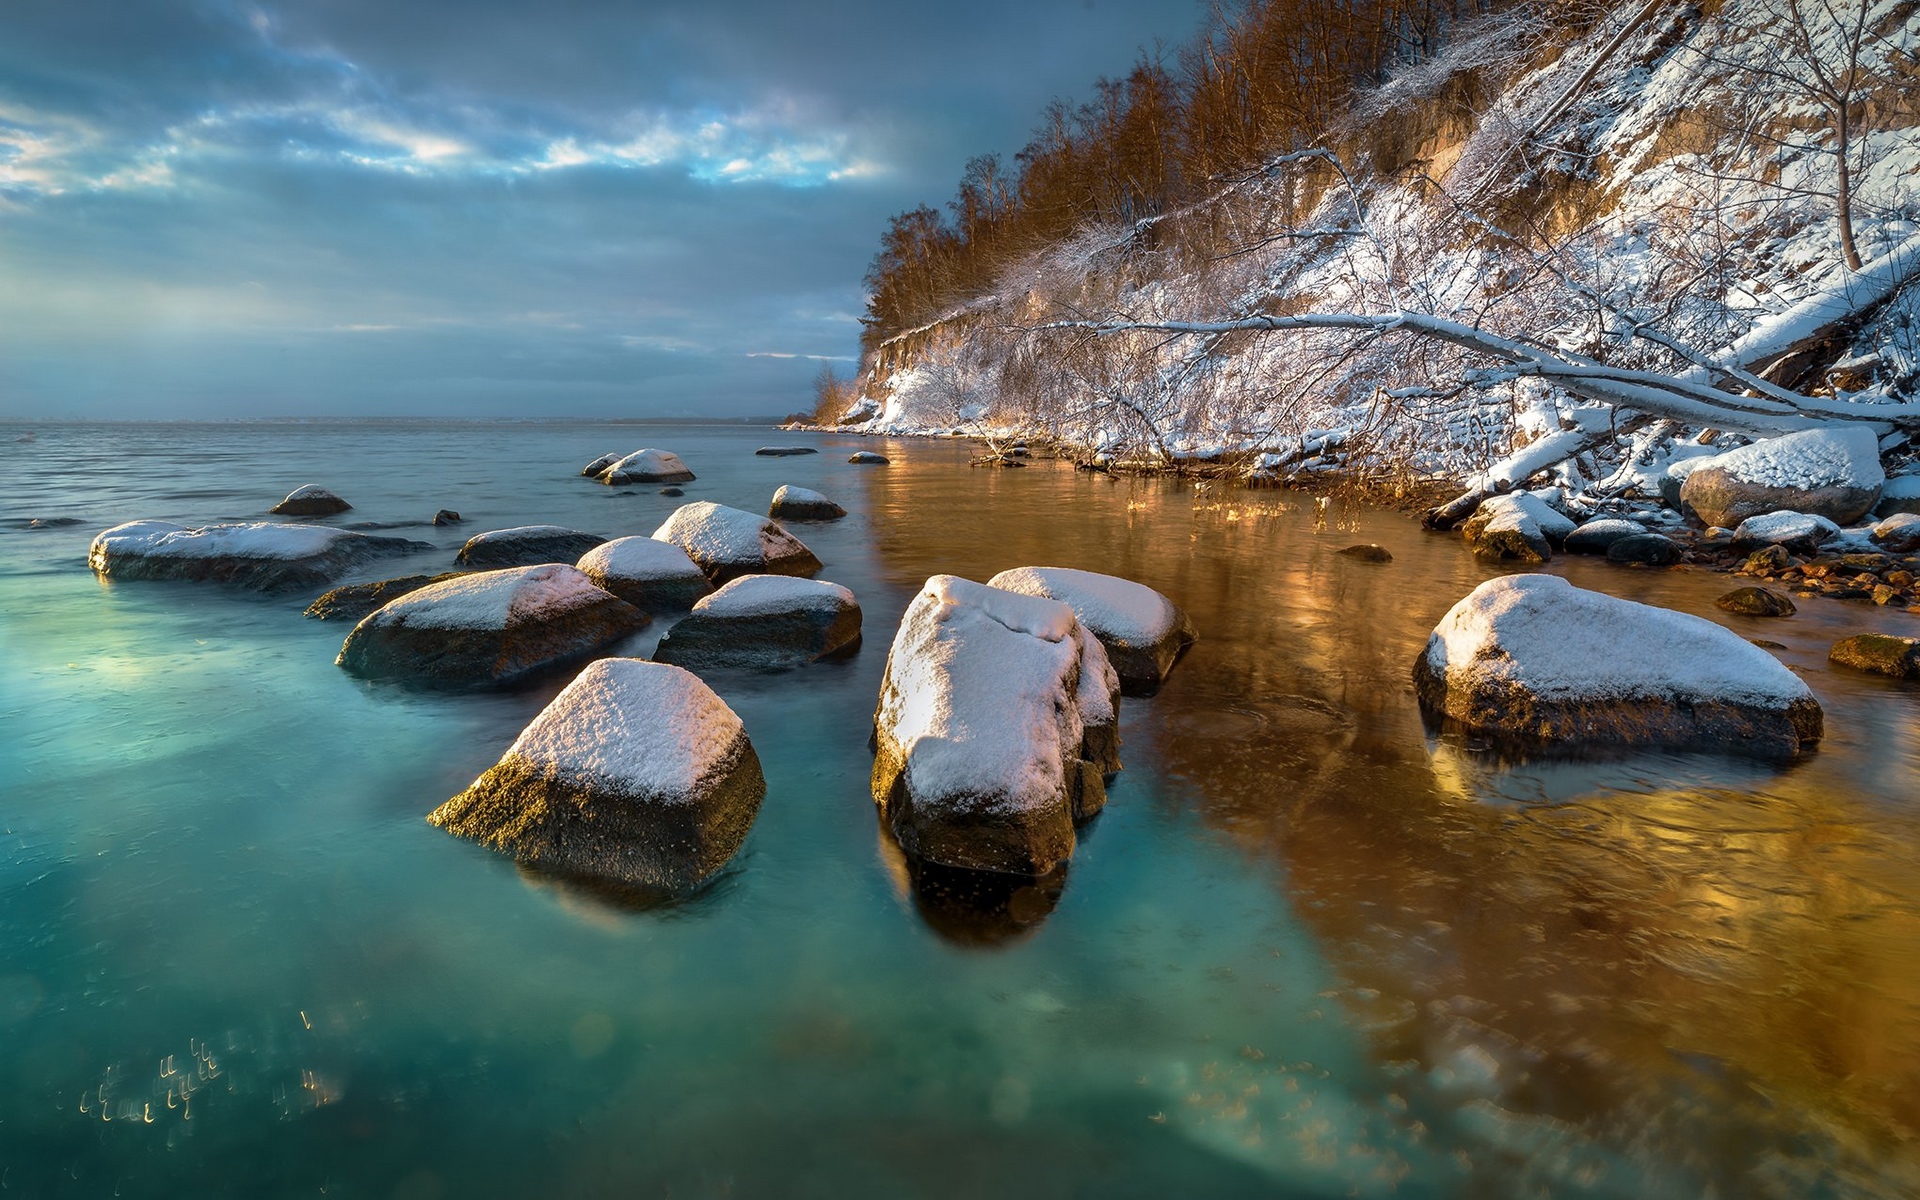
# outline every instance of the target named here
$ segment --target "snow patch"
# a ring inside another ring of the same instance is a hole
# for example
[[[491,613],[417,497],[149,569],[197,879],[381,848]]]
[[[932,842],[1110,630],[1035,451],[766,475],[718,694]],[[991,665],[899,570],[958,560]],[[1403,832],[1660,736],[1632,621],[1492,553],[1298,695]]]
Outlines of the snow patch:
[[[697,562],[735,562],[778,558],[808,552],[804,544],[769,519],[761,515],[709,502],[702,501],[680,506],[651,536],[656,539],[676,544]]]
[[[738,577],[696,603],[693,609],[695,613],[719,617],[745,617],[806,610],[833,611],[856,604],[853,592],[839,584],[790,576],[753,574]]]
[[[1148,586],[1123,578],[1076,569],[1051,567],[1023,567],[1002,572],[989,580],[989,586],[1066,603],[1080,622],[1092,629],[1097,635],[1139,646],[1153,645],[1173,633],[1178,621],[1178,610],[1168,598]]]
[[[191,559],[238,558],[284,561],[298,561],[324,554],[341,542],[361,536],[348,531],[319,526],[260,522],[219,524],[194,529],[163,521],[142,520],[125,523],[101,532],[92,542],[89,559],[96,562],[102,554]]]
[[[553,619],[569,611],[614,598],[574,566],[549,564],[475,573],[429,585],[394,600],[365,619],[370,627],[393,625],[417,628],[460,630],[498,630],[514,625]]]
[[[612,540],[595,547],[580,558],[576,565],[582,571],[604,578],[643,581],[704,579],[704,573],[679,545],[650,537],[630,536]]]
[[[1725,471],[1734,478],[1757,486],[1807,490],[1838,486],[1867,490],[1882,486],[1886,479],[1879,460],[1878,441],[1872,429],[1860,423],[1804,431],[1759,441],[1715,457],[1706,464]]]

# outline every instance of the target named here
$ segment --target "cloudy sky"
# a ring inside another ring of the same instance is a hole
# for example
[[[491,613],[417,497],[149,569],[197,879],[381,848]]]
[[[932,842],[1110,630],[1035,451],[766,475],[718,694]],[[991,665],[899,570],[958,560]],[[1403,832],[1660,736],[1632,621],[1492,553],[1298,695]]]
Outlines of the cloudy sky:
[[[1084,97],[1096,75],[1123,72],[1140,47],[1182,42],[1201,17],[1197,0],[985,0],[965,5],[886,0],[541,0],[8,0],[0,5],[0,415],[20,417],[210,417],[316,415],[748,415],[804,408],[819,360],[855,354],[863,275],[887,215],[921,202],[943,203],[971,153],[1018,150],[1051,96]]]

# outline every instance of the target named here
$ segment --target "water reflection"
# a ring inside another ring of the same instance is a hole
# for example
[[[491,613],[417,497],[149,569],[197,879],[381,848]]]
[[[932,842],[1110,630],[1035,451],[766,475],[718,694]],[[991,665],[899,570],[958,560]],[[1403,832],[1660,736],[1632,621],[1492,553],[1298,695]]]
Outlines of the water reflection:
[[[878,855],[901,900],[909,899],[926,925],[945,940],[958,945],[981,947],[1003,946],[1030,936],[1057,907],[1065,887],[1069,864],[1063,861],[1044,877],[962,869],[928,861],[906,854],[881,817],[878,821]]]

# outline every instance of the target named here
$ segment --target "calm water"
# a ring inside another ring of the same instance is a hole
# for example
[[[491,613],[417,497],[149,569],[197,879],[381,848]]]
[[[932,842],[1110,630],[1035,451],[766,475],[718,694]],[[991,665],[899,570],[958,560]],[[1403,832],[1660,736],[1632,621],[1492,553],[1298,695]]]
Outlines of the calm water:
[[[51,1196],[1437,1196],[1897,1196],[1920,1188],[1920,688],[1828,671],[1824,648],[1845,631],[1913,631],[1911,616],[1811,600],[1796,619],[1761,624],[1712,609],[1725,577],[1556,563],[1579,583],[1684,609],[1780,642],[1827,708],[1828,740],[1810,761],[1782,770],[1697,755],[1508,764],[1422,728],[1407,671],[1433,622],[1485,574],[1457,546],[1387,512],[1338,508],[1319,530],[1308,498],[1079,475],[1056,466],[972,471],[954,443],[889,443],[890,469],[845,465],[846,439],[807,459],[755,459],[766,430],[350,425],[41,427],[32,445],[0,433],[0,1196]],[[301,617],[305,596],[264,598],[193,585],[95,582],[83,562],[93,532],[134,516],[191,522],[256,517],[294,485],[320,481],[357,505],[342,521],[408,522],[452,506],[466,526],[401,530],[438,548],[365,577],[446,566],[467,533],[546,521],[614,536],[649,533],[679,500],[574,478],[588,458],[648,444],[678,450],[700,476],[686,495],[759,510],[782,481],[825,490],[854,515],[797,531],[864,604],[868,642],[853,659],[782,674],[708,677],[748,725],[770,788],[747,845],[715,887],[681,907],[633,913],[534,878],[421,820],[489,764],[559,685],[506,695],[429,695],[355,682],[331,665],[346,628]],[[1111,570],[1160,587],[1190,610],[1203,637],[1158,697],[1123,704],[1124,770],[1059,886],[984,897],[910,874],[880,833],[867,790],[869,721],[892,628],[922,579],[939,570],[977,578],[1029,563]],[[1331,554],[1359,539],[1388,544],[1397,561],[1378,567]],[[80,517],[71,528],[22,529],[29,517]]]

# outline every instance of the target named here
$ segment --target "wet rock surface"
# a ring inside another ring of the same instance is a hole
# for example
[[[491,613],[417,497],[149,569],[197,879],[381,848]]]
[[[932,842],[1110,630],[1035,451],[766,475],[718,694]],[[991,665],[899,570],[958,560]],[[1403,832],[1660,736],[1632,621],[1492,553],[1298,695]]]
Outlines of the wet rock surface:
[[[518,527],[485,532],[468,540],[455,558],[458,565],[479,569],[537,565],[543,563],[572,563],[594,547],[607,542],[606,538],[559,526],[539,525]]]
[[[1841,640],[1832,647],[1828,657],[1831,663],[1856,670],[1906,679],[1920,679],[1920,638],[1875,634],[1863,634]]]
[[[1387,549],[1376,544],[1361,544],[1346,547],[1336,552],[1342,556],[1359,561],[1373,563],[1388,563],[1393,561],[1393,556]]]
[[[1770,589],[1748,586],[1727,593],[1716,599],[1715,604],[1722,610],[1748,616],[1775,618],[1794,615],[1798,608],[1786,594]]]
[[[371,582],[347,585],[329,590],[316,599],[305,609],[304,616],[321,620],[359,620],[393,600],[433,583],[459,577],[463,572],[451,572],[434,575],[419,574]]]
[[[1607,562],[1624,565],[1667,566],[1679,562],[1682,555],[1681,547],[1672,540],[1657,533],[1642,532],[1612,541],[1606,551]]]

